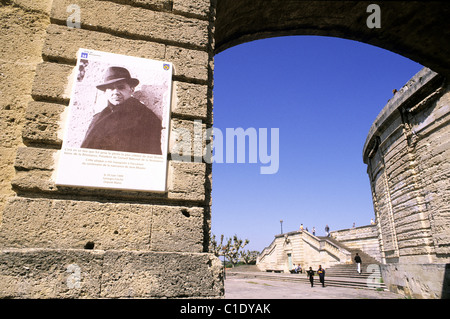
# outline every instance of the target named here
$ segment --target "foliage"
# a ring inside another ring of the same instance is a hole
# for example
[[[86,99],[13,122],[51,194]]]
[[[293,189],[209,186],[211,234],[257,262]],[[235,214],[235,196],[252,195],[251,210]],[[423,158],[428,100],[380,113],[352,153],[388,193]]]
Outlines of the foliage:
[[[235,235],[231,238],[227,238],[225,239],[223,233],[220,238],[220,242],[217,242],[215,235],[213,234],[210,241],[210,252],[214,254],[218,257],[223,255],[230,262],[233,268],[240,260],[247,264],[251,263],[256,262],[256,258],[259,253],[255,251],[248,251],[250,250],[243,251],[243,248],[249,243],[248,239],[243,240],[239,238]]]
[[[224,235],[222,234],[220,239],[220,243],[217,242],[214,234],[213,233],[210,240],[209,251],[212,253],[217,257],[222,256],[223,254],[223,245]]]
[[[241,252],[241,260],[246,264],[256,264],[257,257],[258,257],[260,253],[258,251],[254,251],[246,250]]]

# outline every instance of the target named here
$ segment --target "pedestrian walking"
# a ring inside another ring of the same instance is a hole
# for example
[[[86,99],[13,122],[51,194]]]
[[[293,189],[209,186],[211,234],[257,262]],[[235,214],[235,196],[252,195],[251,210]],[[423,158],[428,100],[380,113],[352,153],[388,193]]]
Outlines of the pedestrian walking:
[[[307,273],[307,277],[308,277],[311,284],[311,287],[313,287],[314,283],[314,273],[315,273],[312,269],[312,267],[310,267],[308,271],[305,273]]]
[[[320,264],[319,266],[319,270],[318,268],[317,273],[319,276],[320,283],[322,284],[322,287],[325,287],[325,278],[324,280],[325,276],[325,271],[321,266]]]
[[[359,255],[358,254],[357,252],[354,259],[354,260],[357,265],[357,271],[360,275],[361,273],[361,265],[362,261]]]

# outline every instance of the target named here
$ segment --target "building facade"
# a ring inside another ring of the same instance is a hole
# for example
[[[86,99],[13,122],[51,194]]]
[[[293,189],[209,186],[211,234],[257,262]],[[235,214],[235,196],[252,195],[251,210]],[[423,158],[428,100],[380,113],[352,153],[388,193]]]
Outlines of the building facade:
[[[374,210],[378,226],[379,243],[385,281],[393,289],[414,297],[433,298],[448,297],[449,293],[450,213],[450,193],[449,188],[450,178],[450,88],[447,79],[428,69],[424,68],[396,93],[380,113],[371,128],[364,147],[363,158],[368,167],[368,173],[373,196]]]

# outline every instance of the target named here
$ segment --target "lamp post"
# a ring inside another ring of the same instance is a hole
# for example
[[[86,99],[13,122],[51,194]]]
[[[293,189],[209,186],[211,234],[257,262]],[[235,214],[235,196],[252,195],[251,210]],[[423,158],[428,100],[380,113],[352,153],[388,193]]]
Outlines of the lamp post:
[[[280,220],[281,232],[282,235],[283,233],[283,227],[282,229],[283,220]]]

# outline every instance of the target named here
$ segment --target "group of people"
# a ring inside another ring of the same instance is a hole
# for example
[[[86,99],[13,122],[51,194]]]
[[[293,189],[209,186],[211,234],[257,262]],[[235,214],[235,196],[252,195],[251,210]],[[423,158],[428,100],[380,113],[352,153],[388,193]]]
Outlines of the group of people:
[[[326,225],[325,230],[326,236],[329,237],[330,235],[330,229],[328,225]],[[303,224],[301,224],[299,230],[299,231],[303,231],[304,230],[308,232],[309,232],[308,228],[303,226]],[[316,234],[316,230],[314,226],[312,229],[312,233],[315,237]]]
[[[322,287],[325,287],[325,271],[320,264],[319,267],[317,271],[318,277],[319,275],[319,280],[322,285]],[[312,288],[314,285],[314,279],[315,271],[311,268],[313,267],[309,267],[309,270],[306,271],[307,276],[309,279]]]
[[[325,271],[320,264],[319,267],[317,271],[317,275],[319,276],[319,280],[322,285],[322,287],[325,287]],[[309,267],[309,270],[306,271],[306,274],[310,282],[312,288],[314,285],[314,276],[316,272],[311,268],[313,267]],[[357,266],[357,271],[360,275],[362,273],[361,271],[361,267],[362,261],[360,256],[359,256],[357,252],[354,260]],[[299,264],[297,267],[300,268],[300,273],[302,272]],[[296,268],[294,263],[294,269]],[[291,273],[294,273],[292,270]],[[294,272],[296,273],[298,273],[298,272]]]
[[[299,263],[297,266],[294,264],[293,263],[293,268],[289,271],[292,273],[299,274],[297,273],[302,273],[302,269]]]

